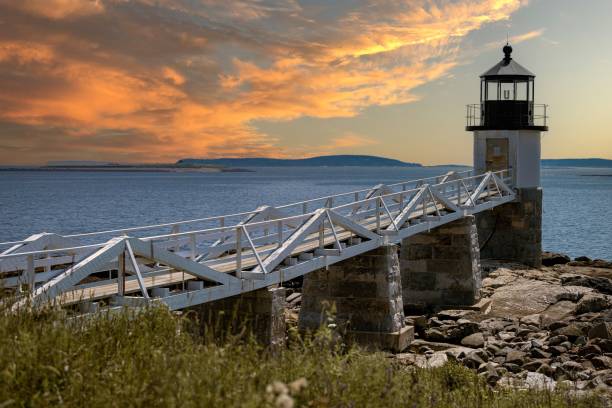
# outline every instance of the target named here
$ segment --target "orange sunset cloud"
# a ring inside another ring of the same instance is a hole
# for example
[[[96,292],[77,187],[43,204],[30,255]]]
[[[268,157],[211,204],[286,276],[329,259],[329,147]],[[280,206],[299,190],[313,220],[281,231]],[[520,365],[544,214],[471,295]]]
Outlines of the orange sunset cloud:
[[[414,88],[445,76],[457,63],[456,46],[463,36],[487,23],[505,19],[526,3],[520,0],[362,1],[329,5],[328,10],[305,2],[275,0],[258,2],[241,1],[61,0],[0,1],[0,163],[32,163],[67,159],[153,162],[177,160],[182,157],[257,156],[303,155],[303,148],[280,148],[276,140],[256,128],[255,121],[288,121],[307,116],[319,118],[353,117],[368,107],[405,103],[417,100]],[[311,151],[330,152],[376,143],[366,136],[339,134]]]

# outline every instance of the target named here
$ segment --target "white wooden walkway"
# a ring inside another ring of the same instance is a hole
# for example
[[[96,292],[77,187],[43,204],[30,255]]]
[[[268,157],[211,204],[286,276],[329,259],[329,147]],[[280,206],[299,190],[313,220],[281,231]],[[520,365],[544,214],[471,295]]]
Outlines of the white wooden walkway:
[[[13,307],[38,306],[53,302],[68,306],[77,304],[82,312],[124,306],[143,306],[154,299],[164,303],[171,309],[179,309],[278,284],[390,243],[400,242],[407,237],[514,200],[515,196],[508,170],[477,175],[451,172],[441,176],[386,185],[381,184],[369,189],[323,197],[277,207],[263,206],[251,212],[164,224],[72,235],[61,235],[50,233],[35,234],[23,241],[0,243],[0,285],[18,295]],[[169,233],[150,236],[145,231],[168,229]],[[96,244],[83,244],[93,239],[104,240]]]

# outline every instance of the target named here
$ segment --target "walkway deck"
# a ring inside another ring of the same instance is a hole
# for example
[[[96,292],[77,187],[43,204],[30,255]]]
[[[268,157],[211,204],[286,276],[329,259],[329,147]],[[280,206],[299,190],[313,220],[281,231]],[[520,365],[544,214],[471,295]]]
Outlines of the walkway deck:
[[[11,247],[0,254],[0,274],[3,286],[22,290],[27,287],[14,307],[58,302],[63,305],[80,304],[90,305],[92,301],[101,301],[110,307],[141,306],[150,301],[153,295],[171,309],[179,309],[274,285],[374,249],[382,245],[401,242],[404,238],[516,199],[507,171],[477,175],[451,172],[439,177],[410,181],[314,199],[279,207],[263,206],[251,212],[166,224],[74,235],[36,234],[23,241],[0,244]],[[172,231],[167,234],[137,237],[126,234],[168,227]],[[102,243],[83,245],[84,240],[106,235],[115,237]],[[218,223],[216,227],[200,229],[194,228],[203,223]]]

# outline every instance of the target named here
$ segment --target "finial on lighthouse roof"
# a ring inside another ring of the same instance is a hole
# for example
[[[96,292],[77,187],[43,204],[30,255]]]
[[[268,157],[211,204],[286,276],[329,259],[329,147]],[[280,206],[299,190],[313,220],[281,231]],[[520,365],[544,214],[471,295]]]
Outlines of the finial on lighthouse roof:
[[[503,46],[504,60],[507,64],[508,63],[512,60],[511,55],[511,54],[513,50],[509,44],[508,41],[504,47]]]

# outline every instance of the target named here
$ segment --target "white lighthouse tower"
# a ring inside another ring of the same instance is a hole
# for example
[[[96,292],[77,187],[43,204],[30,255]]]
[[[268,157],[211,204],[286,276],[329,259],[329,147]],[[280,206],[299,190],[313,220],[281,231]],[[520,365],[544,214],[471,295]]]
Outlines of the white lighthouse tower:
[[[504,58],[481,76],[480,95],[480,104],[468,105],[467,123],[466,130],[474,133],[474,168],[477,174],[489,171],[508,170],[518,194],[517,202],[502,206],[490,213],[483,214],[478,220],[482,257],[513,260],[534,266],[539,266],[541,262],[541,232],[542,192],[540,182],[541,132],[548,131],[546,109],[546,105],[535,105],[535,75],[512,59],[512,47],[507,43],[503,48]]]

